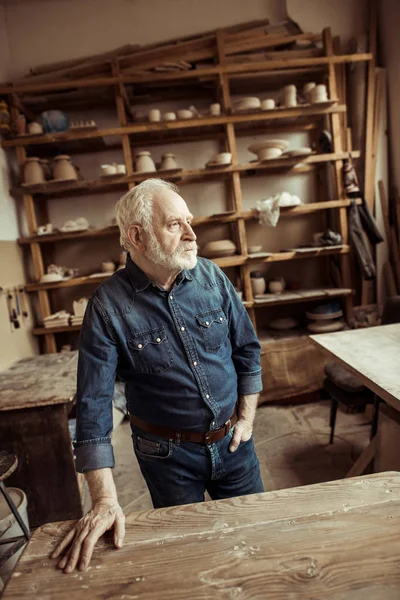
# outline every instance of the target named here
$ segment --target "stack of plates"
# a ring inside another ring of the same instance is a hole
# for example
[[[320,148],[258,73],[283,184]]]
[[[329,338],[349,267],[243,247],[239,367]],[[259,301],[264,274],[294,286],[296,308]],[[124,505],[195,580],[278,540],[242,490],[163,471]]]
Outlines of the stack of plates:
[[[307,326],[308,330],[314,333],[320,333],[338,331],[344,328],[344,323],[341,318],[343,315],[339,302],[334,301],[332,302],[324,303],[316,306],[310,310],[306,312],[306,316],[310,321]]]
[[[43,319],[44,323],[44,327],[49,329],[59,327],[64,327],[69,326],[70,313],[63,311],[58,312],[48,316]]]
[[[246,97],[239,101],[234,104],[234,107],[235,111],[243,111],[255,109],[259,109],[261,106],[261,102],[259,98],[257,97]]]
[[[82,317],[74,316],[72,317],[71,318],[71,325],[82,325],[83,319],[83,315]]]

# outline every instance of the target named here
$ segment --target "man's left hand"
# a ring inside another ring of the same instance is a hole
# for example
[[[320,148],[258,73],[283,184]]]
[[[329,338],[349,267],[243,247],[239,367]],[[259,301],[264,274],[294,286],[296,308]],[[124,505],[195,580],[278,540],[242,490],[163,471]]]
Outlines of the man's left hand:
[[[251,437],[253,428],[252,424],[247,421],[243,419],[239,419],[235,425],[232,441],[229,447],[229,451],[233,452],[237,449],[241,442],[247,442]]]

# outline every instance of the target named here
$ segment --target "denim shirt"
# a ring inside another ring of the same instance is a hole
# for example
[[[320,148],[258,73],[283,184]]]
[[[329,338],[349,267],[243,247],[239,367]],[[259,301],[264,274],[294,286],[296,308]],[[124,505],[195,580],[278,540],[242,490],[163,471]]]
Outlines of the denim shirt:
[[[110,437],[112,429],[112,401],[115,379],[117,375],[124,381],[128,412],[147,422],[177,429],[204,431],[222,426],[232,415],[238,396],[257,393],[262,390],[260,359],[260,344],[248,315],[228,278],[213,262],[200,257],[195,268],[179,274],[171,290],[167,291],[154,284],[135,264],[128,255],[126,268],[118,271],[99,286],[89,301],[80,334],[77,391],[77,431],[75,445],[76,469],[80,472],[114,466],[114,457]]]

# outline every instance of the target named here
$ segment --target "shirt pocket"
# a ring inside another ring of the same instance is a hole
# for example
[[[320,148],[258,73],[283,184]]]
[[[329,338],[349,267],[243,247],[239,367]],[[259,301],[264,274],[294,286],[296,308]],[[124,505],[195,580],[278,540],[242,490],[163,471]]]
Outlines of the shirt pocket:
[[[219,350],[226,341],[228,334],[228,323],[227,318],[223,310],[220,308],[196,315],[196,319],[201,331],[204,341],[206,350],[210,352],[215,352]]]
[[[131,351],[134,364],[136,370],[141,373],[156,374],[162,373],[171,367],[174,361],[166,333],[164,328],[158,328],[139,333],[127,339],[127,344]]]

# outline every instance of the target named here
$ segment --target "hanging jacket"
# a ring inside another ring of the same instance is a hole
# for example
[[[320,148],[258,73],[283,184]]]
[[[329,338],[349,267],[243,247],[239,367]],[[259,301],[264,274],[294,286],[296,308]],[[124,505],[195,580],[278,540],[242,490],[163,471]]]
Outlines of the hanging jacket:
[[[355,199],[351,199],[351,205],[348,212],[349,237],[364,279],[371,280],[376,278],[376,271],[372,254],[369,245],[366,240],[366,235],[371,244],[375,244],[380,243],[383,239],[377,228],[374,220],[364,200],[363,205],[357,206]],[[365,208],[361,212],[360,208]]]

